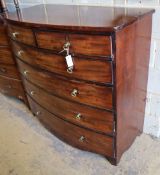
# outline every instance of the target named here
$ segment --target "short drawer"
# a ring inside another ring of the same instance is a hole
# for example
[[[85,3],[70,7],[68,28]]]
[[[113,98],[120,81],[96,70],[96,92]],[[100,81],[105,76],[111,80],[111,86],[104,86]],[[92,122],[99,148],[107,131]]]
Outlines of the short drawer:
[[[0,46],[7,46],[8,44],[8,42],[6,30],[4,25],[2,24],[0,24]]]
[[[37,42],[39,47],[42,48],[53,50],[57,52],[59,52],[63,50],[63,46],[67,43],[70,43],[70,52],[75,54],[76,55],[96,56],[111,56],[112,54],[112,48],[111,37],[109,36],[94,35],[76,34],[69,34],[54,32],[38,31],[36,34]]]
[[[53,54],[34,49],[30,47],[24,46],[21,45],[14,42],[12,42],[13,49],[16,56],[17,56],[22,60],[26,62],[31,65],[37,66],[38,67],[49,71],[52,72],[69,77],[85,80],[103,83],[112,83],[112,63],[113,62],[104,60],[98,59],[88,59],[76,57],[73,57],[74,64],[74,68],[71,72],[67,67],[66,61],[65,60],[65,56],[61,55]]]
[[[26,78],[28,80],[51,93],[59,96],[66,99],[78,102],[84,104],[101,108],[108,109],[112,109],[112,87],[100,86],[93,84],[86,83],[79,81],[75,80],[67,79],[61,76],[50,74],[40,70],[34,68],[28,65],[17,59],[21,74],[23,74]]]
[[[20,79],[19,73],[18,72],[18,68],[17,70],[16,65],[10,65],[4,64],[0,64],[0,75],[6,76],[12,78],[16,79]]]
[[[15,64],[15,63],[12,56],[11,49],[8,47],[0,47],[0,63],[5,64],[11,64],[11,65]]]
[[[38,103],[46,109],[52,113],[55,114],[61,118],[69,121],[77,125],[87,128],[97,131],[113,135],[114,129],[114,117],[112,113],[113,112],[110,112],[93,108],[82,105],[65,100],[50,94],[34,85],[26,80],[23,80],[26,91],[28,94],[30,96]]]
[[[88,35],[72,34],[73,35],[69,35],[69,41],[71,44],[71,52],[79,55],[96,56],[111,56],[112,54],[112,47],[111,36],[104,36],[92,35]]]
[[[113,138],[91,131],[88,130],[77,126],[61,119],[50,113],[36,103],[29,97],[28,97],[32,112],[36,115],[42,124],[48,129],[56,136],[67,143],[73,146],[86,151],[89,151],[101,154],[109,157],[113,157],[114,155],[114,142]]]
[[[21,100],[26,101],[25,95],[24,92],[21,81],[12,79],[10,78],[5,77],[1,76],[0,77],[0,92],[6,95],[15,97],[20,99]]]
[[[34,34],[33,33],[31,29],[29,28],[25,28],[9,24],[8,25],[8,32],[10,37],[14,40],[30,45],[35,46]]]

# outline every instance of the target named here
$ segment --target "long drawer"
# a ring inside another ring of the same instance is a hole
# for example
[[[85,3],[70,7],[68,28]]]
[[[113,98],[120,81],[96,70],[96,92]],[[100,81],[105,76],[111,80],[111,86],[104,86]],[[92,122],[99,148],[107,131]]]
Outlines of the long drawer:
[[[19,73],[18,72],[18,68],[17,70],[16,65],[1,64],[0,65],[0,75],[6,76],[12,78],[16,79],[20,79]]]
[[[15,64],[15,62],[14,62],[10,48],[7,46],[5,47],[0,47],[0,63],[5,64]]]
[[[105,133],[112,135],[114,134],[114,117],[112,113],[107,111],[101,110],[96,109],[82,105],[70,102],[71,101],[64,100],[53,95],[48,94],[47,92],[41,89],[30,83],[26,80],[23,80],[27,93],[38,103],[46,109],[52,113],[57,115],[58,116],[75,124],[84,127],[97,131]]]
[[[96,85],[68,79],[65,79],[64,77],[51,74],[45,72],[34,68],[28,65],[17,59],[17,62],[19,66],[21,74],[22,74],[30,81],[35,84],[51,93],[70,100],[96,107],[107,109],[112,109],[112,89],[111,87],[101,86]]]
[[[36,33],[36,37],[38,45],[41,48],[43,48],[57,51],[58,52],[62,51],[64,45],[69,43],[70,47],[70,52],[75,54],[76,55],[98,56],[111,56],[112,54],[112,45],[111,36],[92,35],[80,34],[68,34],[56,32],[38,31]]]
[[[69,71],[65,60],[65,56],[63,55],[51,54],[53,53],[46,52],[30,47],[23,45],[21,45],[15,42],[12,42],[13,50],[14,50],[14,54],[27,63],[52,72],[63,75],[67,77],[71,77],[84,80],[105,83],[112,83],[112,63],[113,62],[100,59],[88,59],[76,57],[71,57],[73,58],[74,66],[73,71]]]
[[[32,112],[36,115],[42,124],[57,136],[57,137],[73,146],[81,149],[84,150],[93,152],[108,156],[109,157],[113,157],[114,155],[114,142],[113,138],[91,131],[88,130],[77,126],[61,119],[55,116],[47,111],[36,103],[29,97],[28,98]]]
[[[0,77],[0,92],[6,95],[13,96],[18,98],[24,101],[26,101],[25,95],[24,92],[21,81],[12,79],[10,78],[5,77],[1,76]]]

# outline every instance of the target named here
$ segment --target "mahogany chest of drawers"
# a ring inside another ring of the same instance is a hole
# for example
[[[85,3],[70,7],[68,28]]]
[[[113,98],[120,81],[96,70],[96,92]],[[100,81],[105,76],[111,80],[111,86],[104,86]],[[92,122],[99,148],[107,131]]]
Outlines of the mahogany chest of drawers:
[[[27,100],[25,94],[23,86],[22,88],[22,83],[18,70],[16,66],[15,59],[14,61],[13,57],[9,43],[9,40],[7,36],[7,32],[6,25],[4,21],[4,14],[0,14],[0,92],[6,95],[12,96],[17,98],[27,103]]]
[[[116,165],[119,161],[124,151],[128,149],[135,139],[143,130],[143,125],[148,72],[150,45],[152,17],[154,10],[144,9],[131,9],[104,7],[70,6],[56,5],[37,6],[24,9],[22,14],[12,13],[8,13],[6,19],[8,26],[8,36],[10,36],[13,53],[21,75],[31,110],[38,118],[46,128],[47,128],[55,135],[67,143],[80,149],[97,153],[104,155],[112,164]],[[11,68],[10,72],[14,72]],[[13,73],[11,74],[17,76]]]

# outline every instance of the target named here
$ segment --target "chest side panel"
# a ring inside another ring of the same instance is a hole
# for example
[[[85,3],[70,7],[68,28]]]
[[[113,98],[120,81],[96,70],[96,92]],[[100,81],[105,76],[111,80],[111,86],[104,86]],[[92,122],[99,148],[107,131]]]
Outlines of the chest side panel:
[[[151,32],[152,16],[150,15],[139,20],[116,34],[116,78],[117,108],[117,158],[119,159],[124,151],[129,148],[132,143],[137,135],[141,133],[143,129],[144,116],[145,108],[146,100],[145,102],[147,87],[148,75],[150,44],[151,36]]]

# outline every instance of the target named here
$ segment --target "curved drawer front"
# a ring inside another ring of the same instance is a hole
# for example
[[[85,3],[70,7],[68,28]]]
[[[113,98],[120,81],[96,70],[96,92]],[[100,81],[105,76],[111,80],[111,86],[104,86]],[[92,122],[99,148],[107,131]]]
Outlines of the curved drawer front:
[[[26,88],[27,93],[38,103],[50,112],[55,114],[61,118],[62,118],[78,125],[97,131],[110,134],[113,135],[113,114],[110,112],[105,111],[92,108],[68,101],[62,99],[53,95],[48,94],[48,93],[25,80],[24,79],[24,84]]]
[[[69,43],[69,46],[70,52],[75,54],[76,55],[98,56],[111,56],[111,45],[112,47],[111,41],[111,37],[109,36],[92,35],[78,34],[68,34],[55,32],[37,31],[36,34],[37,42],[39,47],[42,48],[53,50],[55,50],[57,53],[63,50],[63,46],[67,43]]]
[[[25,97],[24,91],[22,86],[21,81],[12,79],[10,78],[5,77],[1,76],[0,77],[0,92],[6,95],[13,96],[25,101],[26,100]]]
[[[44,73],[44,71],[41,71],[37,69],[35,69],[28,65],[17,59],[18,64],[20,69],[20,71],[26,78],[27,79],[35,84],[51,93],[55,94],[63,98],[89,105],[101,108],[110,109],[112,109],[112,88],[104,86],[99,86],[78,81],[66,79],[61,76],[57,76],[52,74]]]
[[[6,33],[5,26],[2,24],[0,24],[0,44],[1,46],[5,46],[8,45],[7,34]]]
[[[16,67],[16,65],[10,65],[4,64],[0,64],[0,75],[6,76],[12,78],[16,79],[20,79],[20,77],[18,71]]]
[[[79,58],[77,57],[73,57],[74,65],[74,67],[72,72],[67,69],[67,65],[65,60],[65,56],[47,53],[42,51],[38,50],[25,46],[21,46],[18,44],[14,42],[12,42],[13,48],[15,55],[19,57],[22,60],[30,64],[47,70],[53,72],[63,75],[67,77],[71,77],[85,80],[90,81],[92,81],[104,83],[112,83],[112,63],[109,61],[89,59]]]
[[[10,37],[14,40],[27,44],[34,46],[35,46],[35,42],[33,33],[31,29],[29,28],[25,28],[14,25],[8,24],[8,32]]]
[[[109,157],[113,157],[114,153],[114,151],[113,147],[114,143],[113,139],[104,135],[98,134],[98,133],[87,130],[65,121],[59,118],[58,118],[44,109],[34,102],[28,97],[30,105],[31,105],[31,110],[32,110],[34,114],[36,114],[41,123],[52,132],[59,138],[73,146],[74,146],[83,150],[89,151],[101,154]]]
[[[15,64],[14,60],[13,59],[12,54],[9,47],[0,47],[0,63],[5,64]]]

